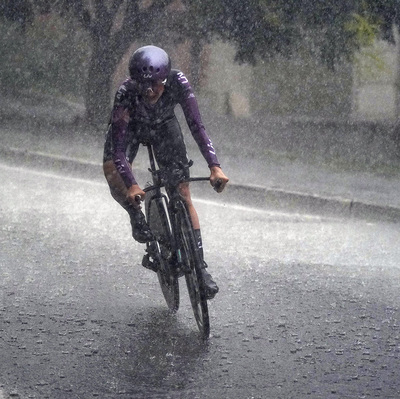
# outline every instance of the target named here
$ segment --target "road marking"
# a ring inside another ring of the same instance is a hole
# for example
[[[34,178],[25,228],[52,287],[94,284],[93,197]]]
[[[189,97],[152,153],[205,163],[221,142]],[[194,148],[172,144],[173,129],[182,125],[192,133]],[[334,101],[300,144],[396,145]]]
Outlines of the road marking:
[[[78,178],[70,176],[63,176],[59,174],[54,173],[28,169],[21,167],[15,167],[2,164],[0,164],[0,167],[6,170],[13,170],[17,172],[25,173],[26,174],[27,173],[44,177],[55,178],[60,180],[69,181],[81,182],[87,183],[91,185],[98,186],[102,186],[106,185],[106,183],[98,182],[87,179]]]
[[[304,220],[336,220],[341,218],[328,217],[316,215],[286,212],[269,210],[236,204],[230,203],[223,203],[212,200],[208,200],[199,198],[193,198],[194,202],[209,205],[227,208],[240,211],[244,211],[254,213],[284,217],[287,217],[291,219],[296,218],[300,218]]]
[[[203,199],[196,197],[192,198],[196,202],[217,207],[228,208],[236,210],[269,215],[277,215],[290,218],[297,217],[308,220],[339,220],[340,218],[321,216],[317,215],[294,213],[278,211],[275,211],[242,205],[229,203],[223,203],[220,201]],[[27,174],[27,173],[38,176],[57,179],[67,181],[89,184],[93,186],[106,188],[107,186],[106,181],[102,182],[69,176],[64,176],[55,173],[26,169],[22,167],[17,167],[5,165],[0,163],[0,168],[7,170],[11,170],[22,173]]]

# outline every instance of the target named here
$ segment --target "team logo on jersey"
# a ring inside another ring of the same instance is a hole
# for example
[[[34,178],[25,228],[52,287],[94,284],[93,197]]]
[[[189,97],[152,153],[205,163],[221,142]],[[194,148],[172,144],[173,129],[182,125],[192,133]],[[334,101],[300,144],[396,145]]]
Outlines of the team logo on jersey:
[[[146,79],[151,79],[152,78],[152,74],[144,74],[143,78],[144,77]]]
[[[216,154],[215,150],[211,141],[210,139],[209,142],[207,145],[208,149],[209,149],[209,153],[213,154],[214,155]]]
[[[176,75],[178,75],[178,79],[181,83],[186,84],[184,83],[188,83],[188,81],[185,75],[181,72],[180,72]]]
[[[127,91],[125,86],[123,85],[122,84],[117,92],[116,97],[119,100],[121,100],[121,98],[126,92]]]

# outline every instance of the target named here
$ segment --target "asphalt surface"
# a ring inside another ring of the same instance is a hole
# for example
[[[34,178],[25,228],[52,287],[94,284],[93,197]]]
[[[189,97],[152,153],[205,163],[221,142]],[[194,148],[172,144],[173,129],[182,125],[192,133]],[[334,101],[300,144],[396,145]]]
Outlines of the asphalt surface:
[[[160,289],[144,268],[131,269],[131,263],[140,264],[140,255],[133,259],[127,245],[132,242],[126,229],[117,240],[106,245],[109,235],[104,222],[111,203],[101,171],[103,132],[85,129],[64,118],[53,120],[48,108],[29,108],[25,114],[17,107],[21,119],[3,118],[1,128],[0,159],[9,178],[5,179],[3,204],[8,204],[2,216],[2,241],[13,243],[1,254],[19,262],[4,260],[5,278],[0,283],[5,298],[0,312],[5,324],[2,344],[7,350],[3,374],[17,389],[10,397],[24,397],[23,392],[41,391],[45,398],[55,385],[59,397],[145,397],[133,389],[153,392],[152,397],[202,397],[285,398],[298,397],[329,398],[398,397],[399,306],[398,302],[399,274],[397,263],[398,226],[392,223],[370,223],[337,220],[325,221],[306,216],[284,216],[278,213],[236,211],[206,207],[207,226],[214,226],[215,231],[206,231],[205,237],[218,236],[222,222],[230,226],[221,240],[207,242],[209,265],[222,265],[214,274],[222,284],[219,300],[211,303],[213,316],[211,348],[193,344],[194,330],[183,314],[175,322],[159,310],[158,302],[149,308],[149,299],[154,300]],[[210,190],[219,203],[234,202],[265,208],[290,209],[368,219],[398,221],[400,213],[400,187],[396,173],[385,174],[368,169],[342,170],[273,151],[266,156],[261,148],[245,149],[241,158],[219,137],[215,142],[225,171],[232,180],[228,189],[218,197]],[[25,167],[101,181],[102,197],[98,195],[98,185],[74,179],[59,182],[59,190],[46,178],[25,192],[29,179]],[[191,140],[187,135],[189,154],[195,161],[193,174],[203,174],[208,171]],[[146,154],[142,150],[134,167],[142,182],[146,179]],[[130,281],[141,281],[139,290],[129,288]],[[125,258],[112,263],[115,250]],[[31,220],[27,229],[22,222],[27,216]],[[199,197],[207,195],[204,190],[194,192]],[[158,338],[166,330],[167,341]],[[98,206],[93,206],[86,198],[92,198]],[[109,222],[119,226],[118,217]],[[178,385],[182,375],[185,386]],[[247,233],[241,237],[244,225]]]
[[[127,215],[110,197],[104,182],[85,180],[47,171],[0,165],[2,188],[0,222],[0,297],[0,399],[77,399],[97,398],[106,399],[297,399],[301,398],[324,399],[399,398],[400,308],[400,270],[398,266],[400,230],[398,224],[277,212],[196,199],[196,207],[202,222],[207,263],[220,288],[218,296],[210,302],[211,338],[204,343],[198,335],[185,286],[181,279],[181,307],[175,315],[169,314],[154,273],[140,266],[144,246],[132,241]]]

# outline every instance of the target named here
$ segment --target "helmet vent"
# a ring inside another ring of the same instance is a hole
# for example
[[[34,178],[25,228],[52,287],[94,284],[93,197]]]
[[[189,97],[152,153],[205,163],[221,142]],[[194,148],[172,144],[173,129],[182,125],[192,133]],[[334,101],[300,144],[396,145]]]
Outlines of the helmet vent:
[[[171,70],[171,62],[169,56],[163,49],[150,45],[148,46],[144,46],[136,50],[133,54],[129,62],[129,70],[131,78],[134,80],[158,79],[163,80],[167,78]]]

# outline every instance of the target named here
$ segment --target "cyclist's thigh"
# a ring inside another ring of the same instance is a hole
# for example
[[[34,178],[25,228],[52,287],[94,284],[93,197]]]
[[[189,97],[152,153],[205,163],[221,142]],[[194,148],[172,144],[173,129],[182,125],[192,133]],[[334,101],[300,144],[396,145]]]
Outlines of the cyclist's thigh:
[[[156,139],[154,140],[153,147],[157,161],[160,167],[170,169],[171,167],[175,168],[179,166],[184,170],[189,168],[183,166],[188,164],[188,160],[186,151],[186,147],[180,126],[176,118],[173,119],[164,124],[156,133]],[[184,174],[188,176],[188,170]]]
[[[125,154],[131,164],[134,158],[135,158],[138,151],[139,146],[140,142],[140,133],[141,133],[140,129],[133,125],[128,126],[129,131],[127,140]],[[111,160],[112,162],[114,149],[113,142],[112,138],[111,125],[110,125],[106,134],[106,138],[104,146],[103,155],[103,164]]]
[[[111,194],[115,200],[123,206],[126,206],[126,201],[127,189],[124,182],[121,177],[117,170],[113,161],[111,160],[106,160],[103,164],[103,170],[104,174],[109,186]]]
[[[128,125],[129,133],[127,143],[127,148],[126,152],[129,162],[132,163],[136,156],[139,148],[140,143],[148,141],[150,136],[150,130],[148,126],[135,122],[133,122]]]

